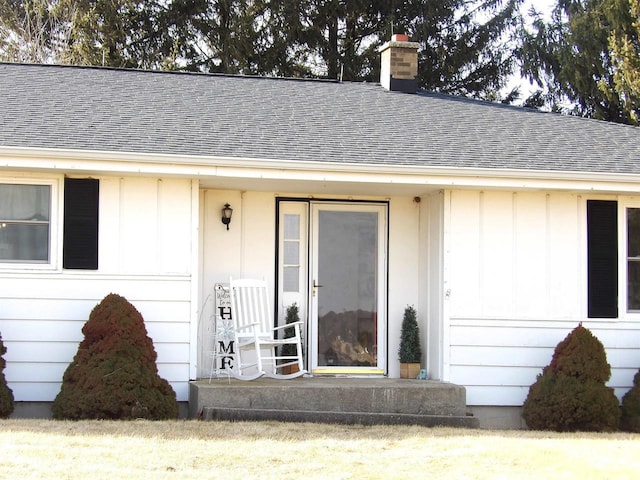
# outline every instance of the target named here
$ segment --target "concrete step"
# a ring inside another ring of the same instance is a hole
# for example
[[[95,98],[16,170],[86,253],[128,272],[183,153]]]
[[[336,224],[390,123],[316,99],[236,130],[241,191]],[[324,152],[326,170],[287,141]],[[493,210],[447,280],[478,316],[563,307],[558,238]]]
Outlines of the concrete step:
[[[418,425],[428,427],[442,426],[446,427],[479,428],[478,419],[472,416],[448,416],[390,413],[340,412],[262,409],[223,408],[219,407],[205,407],[202,413],[202,419],[207,420],[246,421],[263,421],[272,420],[288,422],[302,422],[342,424],[381,425]]]
[[[290,421],[305,421],[374,424],[400,424],[477,426],[477,419],[467,415],[465,388],[451,383],[423,380],[407,380],[380,378],[303,377],[291,380],[277,380],[265,378],[247,382],[224,378],[192,382],[190,386],[190,414],[194,417],[236,420],[275,419]]]

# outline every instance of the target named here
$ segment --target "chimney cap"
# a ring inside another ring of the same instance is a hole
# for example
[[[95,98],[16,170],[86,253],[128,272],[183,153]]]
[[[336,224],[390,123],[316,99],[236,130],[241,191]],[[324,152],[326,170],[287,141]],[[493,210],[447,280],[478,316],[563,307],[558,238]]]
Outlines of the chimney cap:
[[[401,48],[411,48],[417,51],[420,46],[420,42],[413,42],[409,41],[409,36],[405,34],[393,34],[391,40],[387,42],[378,48],[378,52],[382,52],[392,47]]]
[[[409,40],[409,36],[405,34],[393,34],[391,40],[391,41],[398,42],[408,42]]]

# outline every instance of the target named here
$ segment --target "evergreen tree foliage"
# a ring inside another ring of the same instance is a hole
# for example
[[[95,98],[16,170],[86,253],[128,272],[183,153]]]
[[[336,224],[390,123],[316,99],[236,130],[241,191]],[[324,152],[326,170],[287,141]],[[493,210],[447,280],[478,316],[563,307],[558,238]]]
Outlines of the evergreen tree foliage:
[[[640,105],[640,26],[638,19],[639,7],[638,0],[558,0],[551,19],[547,22],[538,14],[533,24],[533,32],[523,33],[523,46],[519,54],[522,61],[522,72],[542,89],[547,105],[554,110],[561,110],[578,115],[621,123],[637,124]]]
[[[621,1],[616,4],[619,9],[613,11],[608,17],[614,22],[609,39],[609,47],[612,53],[614,72],[614,88],[620,99],[623,111],[632,123],[639,124],[640,118],[640,0],[628,0],[629,7],[628,11],[624,8],[627,2]]]
[[[7,350],[3,342],[0,334],[0,418],[8,418],[13,413],[14,407],[14,397],[12,391],[8,385],[4,374],[4,370],[6,366],[6,361],[3,356],[6,354]]]
[[[405,309],[401,329],[401,334],[399,352],[399,359],[401,363],[420,363],[421,359],[421,349],[419,337],[419,327],[418,327],[416,311],[413,306],[407,306]]]
[[[298,304],[294,303],[287,308],[286,312],[285,323],[288,324],[294,323],[300,321],[299,314],[299,309]],[[295,345],[290,344],[286,344],[281,347],[281,354],[285,356],[292,356],[296,354],[296,349]],[[294,336],[295,332],[294,327],[288,327],[283,330],[284,338],[290,338]]]
[[[73,13],[68,7],[66,0],[55,3],[48,0],[29,0],[25,1],[5,0],[0,0],[0,60],[6,61],[32,63],[71,63],[70,49],[71,25],[71,18]]]
[[[184,2],[118,0],[30,0],[24,1],[0,0],[0,60],[34,63],[51,63],[85,65],[98,65],[129,68],[161,68],[168,69],[177,68],[178,59],[181,55],[193,53],[184,45],[184,14],[179,8]],[[169,8],[175,2],[175,8]]]
[[[490,99],[496,95],[514,69],[519,32],[522,21],[520,13],[521,0],[486,0],[480,1],[451,0],[434,2],[417,1],[399,2],[404,6],[396,13],[397,31],[405,30],[411,39],[420,43],[419,58],[419,85],[428,89],[441,92]]]
[[[536,382],[531,386],[523,407],[523,417],[530,428],[538,430],[573,431],[612,431],[617,429],[620,416],[619,402],[612,389],[604,385],[610,376],[610,368],[603,345],[591,332],[580,324],[562,341],[557,345],[550,364],[544,368],[542,374],[538,375]]]
[[[603,383],[609,380],[612,371],[606,360],[606,353],[603,345],[589,330],[580,324],[563,340],[556,347],[551,362],[542,373],[548,373]]]
[[[173,22],[169,18],[165,2],[158,0],[91,0],[87,1],[65,0],[71,2],[76,12],[73,18],[71,53],[73,62],[79,64],[102,65],[126,68],[143,68],[147,69],[169,67],[176,54],[173,50],[174,45],[168,30]]]
[[[621,418],[620,425],[622,430],[638,433],[640,433],[640,370],[634,375],[633,387],[622,397],[621,412]]]
[[[91,0],[30,0],[23,2],[0,0],[0,59],[45,63],[66,63],[152,69],[172,69],[239,74],[329,78],[350,81],[378,81],[380,64],[378,47],[390,39],[392,32],[407,33],[412,41],[420,43],[419,87],[431,90],[493,99],[514,68],[515,34],[520,23],[519,7],[524,0],[418,0],[397,1],[379,0],[366,2],[362,0]]]
[[[137,418],[160,419],[177,418],[178,406],[175,393],[169,383],[158,375],[155,350],[146,330],[142,316],[125,298],[115,294],[109,294],[94,308],[82,330],[84,337],[72,362],[64,373],[62,387],[52,406],[53,417],[59,419],[133,419]]]

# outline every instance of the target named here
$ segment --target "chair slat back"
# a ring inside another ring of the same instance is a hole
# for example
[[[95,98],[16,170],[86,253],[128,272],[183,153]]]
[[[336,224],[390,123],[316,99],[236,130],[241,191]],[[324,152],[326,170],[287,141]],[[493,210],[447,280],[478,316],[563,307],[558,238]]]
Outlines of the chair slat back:
[[[254,279],[230,279],[230,296],[232,304],[232,317],[237,329],[241,332],[241,328],[253,323],[260,323],[260,332],[271,332],[273,328],[271,320],[271,314],[269,305],[268,292],[266,281]]]

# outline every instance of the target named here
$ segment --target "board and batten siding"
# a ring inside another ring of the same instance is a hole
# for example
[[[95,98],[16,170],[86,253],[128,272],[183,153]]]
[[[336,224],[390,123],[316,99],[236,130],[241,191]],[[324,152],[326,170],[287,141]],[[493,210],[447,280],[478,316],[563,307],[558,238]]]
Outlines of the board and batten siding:
[[[445,196],[444,268],[446,312],[444,340],[449,347],[444,359],[445,379],[466,386],[468,404],[518,406],[524,402],[530,386],[544,367],[550,362],[555,346],[581,321],[604,345],[613,372],[609,383],[620,397],[631,387],[633,376],[640,366],[636,348],[640,343],[640,325],[625,319],[588,319],[586,308],[586,226],[585,200],[576,194],[487,191],[450,191]]]
[[[179,401],[188,401],[188,384],[195,357],[191,326],[193,317],[192,256],[194,239],[197,235],[197,182],[177,179],[122,178],[100,177],[99,220],[99,265],[96,271],[59,269],[43,271],[34,270],[0,269],[0,330],[7,350],[5,375],[17,401],[52,401],[59,391],[64,371],[72,360],[83,337],[81,330],[94,307],[109,293],[117,293],[131,302],[142,315],[158,356],[157,361],[160,376],[169,381],[176,392]],[[51,208],[60,210],[63,206],[54,200]],[[51,252],[54,257],[62,252]]]

